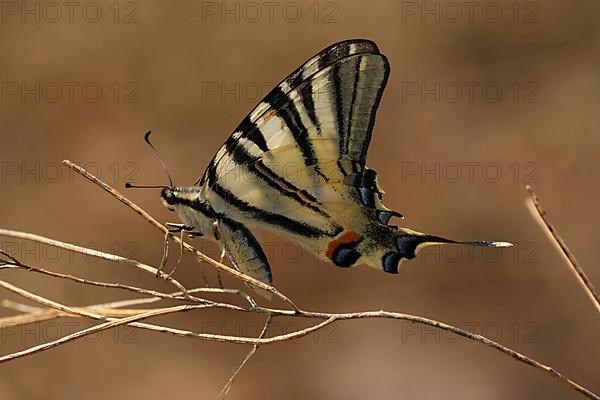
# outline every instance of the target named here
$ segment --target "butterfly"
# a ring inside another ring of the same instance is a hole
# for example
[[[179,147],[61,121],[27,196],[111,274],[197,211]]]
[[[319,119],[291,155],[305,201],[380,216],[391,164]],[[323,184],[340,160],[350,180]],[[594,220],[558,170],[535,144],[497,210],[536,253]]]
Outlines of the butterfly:
[[[417,250],[426,245],[453,243],[497,247],[511,246],[505,242],[459,242],[389,224],[392,217],[403,218],[399,212],[389,209],[382,202],[384,193],[377,181],[377,173],[365,165],[378,107],[391,70],[388,61],[373,41],[358,39],[335,43],[308,60],[274,88],[238,126],[210,162],[203,175],[194,186],[176,187],[172,184],[161,191],[162,202],[169,209],[176,212],[183,224],[173,225],[193,235],[208,237],[221,245],[224,253],[239,271],[272,285],[272,273],[266,256],[252,231],[258,228],[282,234],[301,244],[320,259],[344,268],[362,264],[393,274],[397,274],[401,260],[414,258]]]

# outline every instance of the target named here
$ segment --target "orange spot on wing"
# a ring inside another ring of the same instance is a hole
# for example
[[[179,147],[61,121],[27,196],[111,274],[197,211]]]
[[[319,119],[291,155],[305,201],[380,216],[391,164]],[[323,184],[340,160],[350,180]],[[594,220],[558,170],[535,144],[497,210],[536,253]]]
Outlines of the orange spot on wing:
[[[333,240],[328,243],[326,252],[326,256],[331,259],[337,247],[344,244],[349,243],[355,242],[359,240],[359,236],[356,232],[352,231],[346,231],[348,232],[343,232],[340,236]]]
[[[261,115],[257,121],[257,124],[261,124],[265,122],[267,120],[271,118],[276,115],[276,111],[270,109],[262,115]]]

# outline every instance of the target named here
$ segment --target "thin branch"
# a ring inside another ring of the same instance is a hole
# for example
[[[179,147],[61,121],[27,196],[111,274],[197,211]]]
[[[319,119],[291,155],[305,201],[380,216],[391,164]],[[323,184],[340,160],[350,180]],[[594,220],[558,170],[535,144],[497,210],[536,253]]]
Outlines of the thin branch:
[[[573,272],[586,293],[594,304],[598,312],[600,312],[600,296],[594,287],[591,281],[577,261],[575,257],[559,234],[555,227],[549,220],[545,211],[542,207],[537,196],[531,187],[527,184],[526,188],[530,195],[530,201],[527,202],[528,208],[538,223],[553,240],[553,243],[558,246],[562,253],[566,258],[571,271]]]
[[[0,307],[4,308],[9,309],[23,313],[30,313],[39,312],[45,309],[42,308],[28,305],[9,300],[5,299],[0,301]],[[1,322],[0,325],[1,327]]]
[[[35,272],[57,278],[69,280],[88,285],[126,290],[134,292],[154,296],[151,298],[137,299],[132,301],[153,302],[163,299],[184,300],[202,303],[211,302],[210,300],[191,296],[192,293],[210,293],[231,294],[238,295],[249,304],[251,308],[257,306],[256,302],[246,293],[238,289],[214,288],[206,287],[189,290],[175,280],[172,280],[178,288],[180,286],[184,291],[173,292],[169,294],[125,284],[96,281],[82,278],[72,275],[55,272],[25,264],[7,252],[0,250],[0,254],[9,260],[0,260],[0,270],[4,268],[19,269],[25,270],[29,272]],[[9,231],[0,229],[0,236],[3,233],[18,234],[14,237],[23,238],[27,237],[28,233],[13,231]],[[77,251],[74,247],[83,248],[54,240],[45,238],[43,239],[57,243],[64,243],[70,250]],[[1,305],[6,308],[11,304],[8,300],[4,300]],[[153,267],[148,266],[149,270],[144,268],[145,271],[152,272]],[[27,311],[20,309],[16,311],[24,312],[35,311],[31,310]],[[84,248],[84,249],[91,252],[96,250]],[[40,239],[39,235],[33,235]],[[31,307],[25,306],[21,305],[21,307]]]
[[[54,318],[80,316],[74,314],[66,313],[53,308],[43,308],[26,305],[8,300],[1,300],[0,305],[5,308],[10,308],[17,311],[23,312],[24,314],[0,318],[0,329],[10,327],[18,326],[55,319]],[[106,316],[112,316],[125,315],[118,313],[113,309],[124,307],[128,307],[136,305],[148,304],[163,300],[163,297],[152,297],[148,298],[143,298],[131,299],[85,306],[80,308]],[[198,288],[187,290],[190,294],[199,292],[206,293],[216,293],[242,295],[242,299],[245,294],[236,289],[202,288]],[[258,306],[254,303],[250,303],[250,309],[241,308],[241,307],[225,303],[219,303],[209,302],[213,305],[235,311],[249,311]],[[175,299],[180,299],[182,292],[175,292],[167,294]],[[284,314],[291,315],[291,312],[286,310],[278,310]],[[131,315],[134,311],[128,311],[126,315]],[[136,310],[140,312],[144,310]]]
[[[277,296],[287,303],[293,310],[299,310],[293,301],[273,287],[247,275],[214,260],[187,243],[174,234],[166,227],[159,222],[139,206],[128,199],[112,187],[88,172],[80,166],[68,160],[63,160],[64,164],[93,183],[99,186],[118,200],[129,207],[165,234],[170,236],[174,240],[182,244],[185,249],[193,253],[202,260],[219,269],[223,270],[240,279],[246,282],[263,289]]]
[[[453,333],[470,340],[482,343],[518,361],[545,372],[570,388],[579,392],[591,399],[600,400],[600,397],[584,387],[576,383],[552,368],[483,336],[475,334],[445,323],[418,316],[381,310],[375,311],[344,313],[327,313],[303,311],[276,310],[259,307],[252,310],[221,303],[194,305],[186,305],[154,310],[150,313],[143,313],[131,317],[120,319],[108,318],[100,314],[79,308],[72,308],[34,294],[0,280],[0,286],[20,295],[45,305],[69,313],[112,322],[99,325],[82,333],[78,333],[71,339],[62,338],[30,349],[0,357],[0,363],[51,348],[70,340],[124,324],[140,328],[187,337],[210,341],[256,345],[271,344],[302,337],[325,327],[336,321],[357,319],[381,318],[402,320],[426,325]],[[268,338],[259,338],[199,333],[143,323],[137,321],[153,316],[202,308],[216,308],[214,307],[236,308],[240,311],[257,312],[267,312],[274,315],[300,316],[310,318],[325,319],[321,323],[293,332]]]
[[[164,299],[185,300],[199,302],[205,302],[206,300],[198,298],[192,296],[186,297],[183,292],[179,292],[178,296],[171,295],[153,290],[138,287],[119,283],[104,282],[91,280],[82,278],[68,274],[59,273],[36,267],[23,263],[1,250],[0,249],[0,254],[4,255],[11,258],[10,264],[5,264],[4,266],[0,266],[0,270],[4,267],[10,267],[13,269],[21,269],[30,272],[34,272],[49,276],[56,278],[60,278],[88,285],[109,288],[121,289]]]
[[[254,344],[249,351],[243,360],[239,365],[234,371],[223,388],[221,390],[217,397],[219,400],[223,400],[228,394],[231,388],[233,383],[237,376],[246,364],[255,353],[259,347],[259,344]],[[263,338],[266,334],[269,325],[273,317],[272,314],[269,313],[264,324],[263,328],[258,337],[259,338]]]
[[[34,312],[30,312],[22,314],[1,318],[0,319],[0,328],[4,329],[12,327],[16,327],[45,321],[54,319],[63,316],[70,316],[70,314],[63,313],[57,310],[53,309],[45,309],[42,311]]]
[[[0,236],[3,236],[38,242],[50,246],[102,259],[109,261],[128,264],[155,275],[159,273],[158,269],[150,266],[139,261],[112,254],[57,240],[48,238],[40,235],[18,231],[4,229],[0,228]],[[193,298],[188,295],[185,287],[180,283],[166,274],[160,272],[160,276],[172,284],[185,294],[188,298]],[[5,256],[8,254],[2,252]]]
[[[102,323],[93,327],[88,328],[46,343],[31,347],[24,350],[0,357],[0,363],[5,362],[43,351],[77,339],[86,336],[93,334],[119,326],[128,324],[135,326],[134,322],[149,318],[155,316],[190,310],[200,308],[208,308],[212,305],[184,305],[148,311],[128,317],[117,319],[99,318],[108,320],[108,322]],[[5,282],[0,281],[0,285],[4,286]],[[80,312],[86,313],[84,310]],[[61,306],[57,303],[55,304]]]
[[[104,320],[109,321],[90,328],[85,329],[55,340],[17,352],[0,357],[0,363],[40,352],[73,340],[122,325],[126,325],[181,336],[211,341],[244,344],[270,344],[303,337],[332,323],[337,319],[333,316],[328,318],[324,321],[304,329],[268,338],[239,337],[235,336],[201,333],[194,332],[138,322],[149,317],[199,309],[214,308],[216,304],[183,305],[139,312],[139,314],[124,318],[108,318],[100,314],[91,312],[81,308],[74,308],[45,298],[0,280],[0,286],[22,296],[56,309],[69,313],[83,316],[98,320]]]

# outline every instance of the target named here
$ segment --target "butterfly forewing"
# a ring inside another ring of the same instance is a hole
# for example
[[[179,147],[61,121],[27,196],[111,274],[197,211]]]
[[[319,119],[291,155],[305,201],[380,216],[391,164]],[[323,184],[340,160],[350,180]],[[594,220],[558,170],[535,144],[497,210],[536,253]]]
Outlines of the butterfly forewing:
[[[326,50],[311,60],[276,87],[245,120],[218,152],[202,180],[207,198],[214,207],[226,209],[234,217],[247,219],[247,223],[261,224],[265,221],[255,218],[258,210],[267,211],[269,216],[276,214],[298,223],[274,227],[294,233],[298,224],[315,228],[323,236],[333,236],[344,229],[324,204],[334,204],[350,199],[343,185],[345,176],[363,169],[376,111],[389,71],[387,61],[370,41],[344,43]]]

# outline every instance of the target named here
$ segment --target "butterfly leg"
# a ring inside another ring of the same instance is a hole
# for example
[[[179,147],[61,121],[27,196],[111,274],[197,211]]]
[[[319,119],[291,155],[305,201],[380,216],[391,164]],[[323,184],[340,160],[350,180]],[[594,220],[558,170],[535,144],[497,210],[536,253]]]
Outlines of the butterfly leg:
[[[177,262],[173,268],[166,277],[165,279],[169,279],[175,272],[177,268],[180,264],[182,260],[183,254],[183,230],[181,230],[180,233],[180,254]]]
[[[204,236],[201,232],[195,231],[194,232],[194,227],[188,226],[184,224],[178,223],[171,223],[167,222],[166,225],[169,229],[169,232],[173,233],[184,232],[182,231],[188,232],[188,236],[191,238]]]
[[[161,275],[164,268],[165,268],[168,257],[168,255],[169,233],[167,232],[164,237],[163,248],[163,253],[161,261],[159,266],[156,271],[156,277],[162,276]],[[167,277],[164,278],[167,279]]]
[[[182,231],[186,231],[193,230],[193,228],[180,223],[173,223],[167,222],[166,225],[169,229],[170,232],[175,233]]]
[[[156,274],[157,278],[159,276],[166,266],[168,255],[168,243],[169,233],[180,233],[180,254],[177,262],[173,269],[165,276],[165,279],[169,279],[173,274],[176,270],[178,266],[181,262],[183,253],[183,232],[190,232],[195,228],[178,223],[171,223],[167,222],[166,225],[169,228],[169,232],[165,234],[164,246],[163,255],[161,262]],[[203,235],[194,233],[198,236],[202,236]],[[189,236],[192,236],[191,232]]]
[[[220,288],[222,289],[224,288],[221,276],[221,272],[219,269],[217,272],[218,283]],[[220,256],[219,261],[222,264],[225,258],[226,254],[225,248],[223,247],[222,247]]]
[[[213,224],[213,233],[216,239],[219,240],[221,248],[221,254],[220,252],[219,262],[222,264],[225,258],[226,254],[225,246],[223,244],[220,240],[221,239],[221,235],[219,231],[218,223],[216,220]],[[220,269],[217,269],[217,277],[219,286],[222,290],[224,287],[222,281],[221,273]]]

